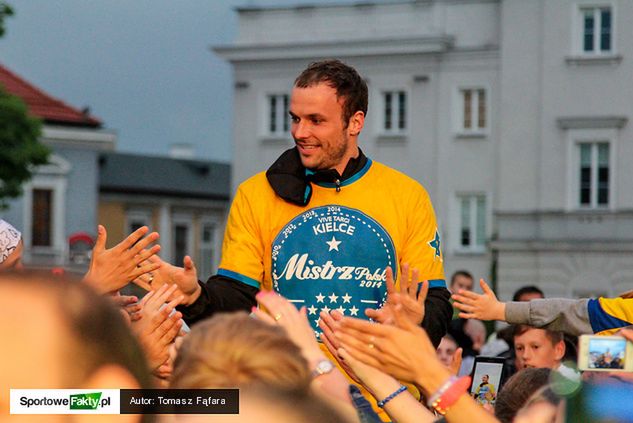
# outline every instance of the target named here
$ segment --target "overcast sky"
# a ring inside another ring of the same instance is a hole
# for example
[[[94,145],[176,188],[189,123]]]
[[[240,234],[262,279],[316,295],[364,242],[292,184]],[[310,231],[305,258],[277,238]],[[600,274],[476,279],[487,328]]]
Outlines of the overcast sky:
[[[236,6],[251,5],[259,6],[316,3],[347,3],[351,0],[73,0],[7,0],[17,14],[6,21],[7,33],[0,41],[0,62],[46,92],[78,108],[89,106],[92,114],[101,119],[107,128],[118,133],[118,151],[165,155],[172,143],[193,143],[197,157],[222,161],[231,161],[232,81],[229,65],[209,50],[211,46],[231,43],[237,32]]]

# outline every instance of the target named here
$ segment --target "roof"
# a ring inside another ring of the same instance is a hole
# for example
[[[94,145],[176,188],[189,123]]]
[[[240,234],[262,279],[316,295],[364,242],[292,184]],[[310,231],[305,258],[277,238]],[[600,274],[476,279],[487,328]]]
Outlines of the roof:
[[[230,196],[230,165],[226,163],[155,156],[148,156],[113,152],[101,154],[99,162],[100,170],[100,192],[107,193],[141,194],[210,199],[228,200]]]
[[[0,64],[0,83],[7,92],[22,99],[26,104],[31,114],[42,119],[46,122],[62,125],[89,127],[99,127],[103,124],[100,120],[71,106],[41,90]]]

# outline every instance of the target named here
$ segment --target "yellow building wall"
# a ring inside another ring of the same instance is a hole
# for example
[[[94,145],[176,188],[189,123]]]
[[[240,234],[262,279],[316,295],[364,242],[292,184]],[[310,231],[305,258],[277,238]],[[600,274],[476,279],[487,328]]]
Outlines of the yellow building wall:
[[[100,201],[98,208],[98,223],[104,226],[107,232],[107,248],[111,248],[117,244],[127,236],[125,232],[126,213],[124,204],[119,202],[106,202]]]

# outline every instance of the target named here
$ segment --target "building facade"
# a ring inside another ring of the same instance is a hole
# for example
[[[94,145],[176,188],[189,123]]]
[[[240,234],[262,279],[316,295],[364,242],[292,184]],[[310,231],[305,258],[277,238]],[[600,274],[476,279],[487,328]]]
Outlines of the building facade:
[[[601,1],[567,0],[420,0],[332,5],[238,9],[239,32],[233,44],[213,49],[234,66],[235,102],[233,189],[248,176],[265,169],[283,150],[292,146],[287,109],[293,80],[308,63],[333,56],[355,66],[368,82],[371,104],[359,145],[367,155],[406,173],[424,185],[431,195],[442,232],[447,278],[455,269],[468,269],[478,278],[496,279],[499,293],[505,298],[523,284],[538,284],[549,295],[615,294],[633,285],[632,260],[627,258],[633,247],[633,190],[625,184],[633,170],[625,168],[627,157],[633,157],[628,118],[632,105],[629,56],[633,41],[622,36],[625,21],[633,15],[633,3],[623,0]]]
[[[102,122],[85,111],[80,111],[36,87],[5,67],[0,65],[0,83],[9,93],[21,98],[26,104],[30,113],[43,121],[41,141],[51,149],[49,164],[38,167],[33,177],[23,188],[23,196],[9,202],[9,208],[2,211],[2,217],[22,232],[24,247],[24,262],[31,267],[65,267],[78,270],[86,268],[89,257],[87,253],[91,247],[96,233],[98,189],[98,157],[101,152],[113,150],[116,144],[116,136],[114,132],[102,129]]]

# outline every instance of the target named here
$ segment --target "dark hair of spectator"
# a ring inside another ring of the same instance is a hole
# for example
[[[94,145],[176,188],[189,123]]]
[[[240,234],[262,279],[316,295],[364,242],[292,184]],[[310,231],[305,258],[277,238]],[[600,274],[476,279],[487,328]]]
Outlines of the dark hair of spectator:
[[[494,414],[503,423],[509,423],[513,421],[517,413],[525,404],[530,397],[539,389],[548,383],[551,369],[545,368],[528,368],[520,371],[514,375],[508,380],[499,393],[496,400]]]
[[[554,346],[560,342],[564,341],[564,336],[562,332],[548,330],[546,329],[540,329],[545,331],[547,337]],[[523,334],[529,330],[534,329],[539,329],[528,325],[516,325],[514,328],[513,339]]]
[[[347,127],[349,120],[357,111],[362,111],[366,116],[368,107],[368,89],[366,83],[354,68],[338,60],[331,59],[312,63],[297,77],[294,83],[295,87],[304,88],[310,87],[322,83],[327,83],[331,88],[336,89],[337,99],[343,98],[343,112],[342,119],[345,127]]]
[[[542,290],[537,287],[538,286],[531,285],[529,286],[524,286],[520,288],[514,293],[512,301],[519,301],[520,297],[526,294],[538,294],[544,298],[545,296]]]

